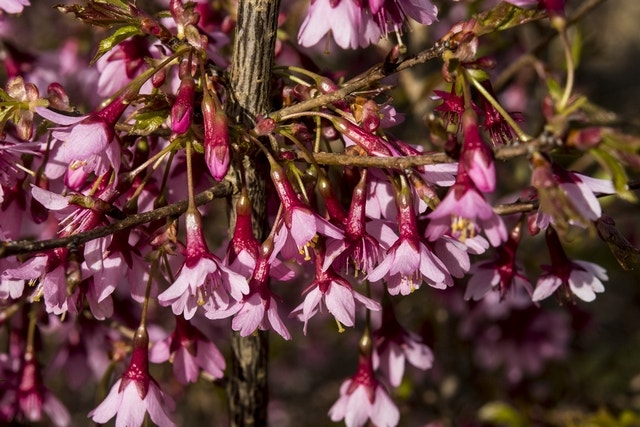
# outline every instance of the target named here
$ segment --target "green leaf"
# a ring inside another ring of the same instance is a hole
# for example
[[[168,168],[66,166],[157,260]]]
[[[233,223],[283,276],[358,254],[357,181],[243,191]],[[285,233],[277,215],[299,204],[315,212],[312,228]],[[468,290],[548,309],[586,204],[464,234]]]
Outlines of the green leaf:
[[[606,147],[596,147],[589,150],[590,154],[611,174],[614,187],[618,195],[626,200],[634,202],[638,199],[636,197],[632,192],[628,190],[628,177],[624,168],[617,158],[608,151]]]
[[[503,402],[489,402],[480,408],[478,416],[481,421],[489,422],[511,427],[526,427],[529,425],[525,417],[514,408]]]
[[[135,123],[133,126],[131,133],[139,135],[149,135],[159,128],[165,122],[170,110],[148,110],[138,112],[135,117]]]
[[[129,25],[121,27],[115,31],[112,35],[100,41],[98,50],[96,54],[91,61],[92,64],[96,62],[98,59],[111,50],[120,43],[134,35],[142,34],[137,26]]]
[[[478,23],[481,28],[476,33],[478,36],[497,31],[501,31],[527,23],[533,21],[541,19],[546,17],[546,13],[536,9],[522,9],[505,2],[502,2],[492,9],[488,11],[477,14],[475,17]]]

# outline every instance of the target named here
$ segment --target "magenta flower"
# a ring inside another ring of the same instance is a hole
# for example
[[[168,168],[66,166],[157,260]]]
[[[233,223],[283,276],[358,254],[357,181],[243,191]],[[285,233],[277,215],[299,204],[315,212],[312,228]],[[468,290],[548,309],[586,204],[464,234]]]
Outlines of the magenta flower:
[[[423,281],[436,288],[443,289],[453,284],[452,278],[446,267],[420,239],[417,228],[416,218],[413,207],[413,201],[408,189],[403,189],[397,200],[398,210],[398,225],[400,236],[388,250],[379,265],[368,274],[367,279],[373,282],[385,279],[390,294],[395,295],[399,293],[407,295],[420,287]]]
[[[340,397],[329,411],[329,416],[334,423],[343,419],[347,427],[360,427],[365,425],[370,418],[371,423],[379,427],[392,427],[397,425],[399,421],[399,411],[382,384],[378,382],[373,371],[371,358],[360,355],[357,372],[352,378],[343,382],[340,388]]]
[[[239,301],[249,290],[246,279],[223,265],[219,258],[209,252],[203,236],[201,215],[196,209],[185,214],[186,234],[186,259],[174,283],[158,297],[159,303],[164,306],[171,305],[174,314],[178,315],[183,314],[186,319],[191,319],[194,315],[198,306],[202,304],[207,312],[226,309],[230,304],[230,297]]]
[[[16,191],[16,186],[19,180],[24,177],[24,173],[21,167],[23,164],[21,157],[23,154],[32,155],[40,155],[38,148],[40,144],[27,142],[20,142],[7,135],[0,140],[0,205],[5,199],[5,192],[9,192]]]
[[[418,369],[425,370],[432,368],[434,357],[432,351],[423,341],[421,337],[414,333],[406,330],[401,326],[396,317],[393,308],[390,304],[384,304],[382,314],[382,320],[379,328],[373,333],[375,346],[372,361],[375,368],[379,367],[392,386],[398,387],[401,383],[407,361]]]
[[[96,63],[96,67],[100,73],[98,84],[97,92],[99,96],[107,97],[114,94],[129,83],[146,68],[147,62],[144,60],[150,56],[147,38],[142,36],[135,36],[121,42],[108,53],[99,58]]]
[[[174,133],[179,134],[183,134],[190,128],[193,111],[195,92],[195,80],[190,74],[186,74],[181,80],[176,96],[176,98],[171,110],[171,128]]]
[[[327,309],[341,325],[352,327],[355,322],[355,315],[356,301],[372,311],[377,311],[381,309],[379,303],[356,292],[348,282],[334,271],[332,266],[323,271],[324,255],[322,248],[317,247],[315,253],[315,262],[316,276],[314,280],[303,292],[306,296],[304,302],[297,307],[291,312],[291,316],[298,316],[304,323],[303,331],[306,335],[308,320],[322,309],[322,301],[326,305]]]
[[[67,410],[57,398],[43,385],[40,370],[36,360],[35,354],[31,351],[27,351],[24,356],[20,374],[19,384],[16,392],[17,408],[17,412],[14,418],[25,420],[31,422],[39,422],[43,420],[43,412],[47,415],[52,425],[59,427],[65,427],[71,425],[71,418]]]
[[[460,166],[456,182],[449,190],[447,194],[434,211],[426,216],[430,220],[425,233],[426,237],[433,241],[448,232],[454,237],[462,242],[477,235],[482,230],[492,246],[497,246],[507,239],[507,230],[501,218],[493,210],[481,194],[474,186],[465,170]]]
[[[292,255],[289,250],[293,243],[300,254],[305,254],[305,260],[309,260],[308,245],[316,239],[318,233],[336,239],[343,239],[343,234],[338,228],[319,216],[301,202],[299,200],[286,176],[284,169],[273,162],[271,173],[271,177],[283,207],[284,226],[280,226],[274,240],[276,253],[285,248],[285,257]]]
[[[206,311],[205,315],[211,319],[220,319],[235,315],[232,324],[232,329],[239,332],[241,336],[247,336],[253,333],[258,329],[267,330],[271,328],[287,340],[291,339],[291,335],[279,316],[277,307],[276,296],[269,288],[270,267],[276,255],[276,251],[271,247],[271,243],[267,241],[263,245],[256,263],[253,274],[249,282],[249,293],[239,301],[233,301],[226,310]]]
[[[501,297],[504,298],[509,290],[515,287],[523,287],[531,296],[532,292],[531,284],[528,279],[523,273],[523,269],[517,264],[515,255],[521,236],[521,225],[519,224],[512,231],[506,243],[496,248],[497,256],[494,260],[480,262],[471,266],[470,276],[464,298],[467,300],[472,299],[476,301],[482,299],[493,287],[498,287]]]
[[[532,297],[533,301],[539,301],[546,298],[556,291],[560,286],[564,286],[566,293],[571,292],[583,301],[590,302],[596,298],[596,293],[604,292],[604,286],[601,282],[609,279],[605,269],[596,264],[584,261],[571,261],[567,256],[554,229],[549,227],[545,233],[551,259],[551,266],[542,266],[546,272],[538,280]]]
[[[214,343],[207,339],[202,332],[181,316],[175,316],[176,324],[174,331],[165,339],[154,344],[149,353],[149,360],[154,363],[161,363],[172,359],[174,373],[178,381],[183,384],[197,381],[200,370],[208,373],[214,378],[222,378],[226,364],[223,356]]]
[[[460,157],[460,166],[467,172],[469,177],[480,192],[492,192],[495,188],[495,167],[493,159],[493,153],[483,140],[479,131],[477,114],[471,109],[467,109],[462,116],[462,128],[464,140]]]
[[[407,20],[407,15],[416,21],[424,25],[430,25],[437,20],[438,9],[430,0],[370,0],[368,2],[372,13],[378,25],[385,33],[394,32],[402,33],[405,21]]]
[[[228,119],[224,111],[214,108],[207,100],[206,96],[202,103],[204,126],[204,151],[205,161],[211,174],[217,181],[221,181],[226,175],[228,171],[231,157],[229,141]]]
[[[550,223],[556,225],[559,229],[564,228],[567,224],[586,227],[601,217],[602,210],[596,194],[615,194],[615,189],[612,182],[607,180],[592,178],[575,172],[567,171],[555,163],[548,160],[541,154],[534,153],[532,160],[534,167],[532,178],[532,185],[536,188],[540,202],[540,207],[536,215],[535,224],[538,229],[546,229]]]
[[[377,266],[382,257],[382,251],[379,243],[366,230],[365,214],[367,197],[367,170],[362,169],[360,181],[353,190],[350,208],[346,220],[344,239],[328,239],[322,270],[328,270],[330,265],[335,265],[338,270],[349,270],[352,265],[355,277],[361,272],[367,274]]]
[[[30,6],[30,0],[0,0],[0,10],[10,14],[14,14],[22,12],[25,6]]]
[[[156,382],[150,375],[148,371],[148,336],[146,330],[141,327],[136,333],[133,343],[133,351],[130,365],[123,375],[115,383],[107,396],[100,405],[91,411],[88,416],[96,423],[105,423],[115,416],[115,427],[141,427],[147,412],[154,423],[162,427],[175,425],[168,415],[166,411],[174,406],[173,401],[165,395]]]
[[[367,14],[359,4],[352,0],[339,0],[335,1],[325,0],[312,0],[308,13],[300,28],[298,35],[298,41],[302,46],[309,47],[318,43],[327,33],[331,32],[336,43],[343,49],[365,47],[372,43],[376,43],[380,37],[380,30],[373,20],[371,15]]]
[[[117,171],[120,165],[120,146],[116,143],[112,143],[114,136],[114,126],[128,105],[124,94],[117,98],[100,111],[84,116],[74,117],[63,115],[41,107],[36,107],[36,112],[44,118],[66,127],[54,129],[51,134],[59,143],[54,145],[52,161],[74,168],[83,168],[87,173],[92,172],[98,175],[104,175],[110,167]]]

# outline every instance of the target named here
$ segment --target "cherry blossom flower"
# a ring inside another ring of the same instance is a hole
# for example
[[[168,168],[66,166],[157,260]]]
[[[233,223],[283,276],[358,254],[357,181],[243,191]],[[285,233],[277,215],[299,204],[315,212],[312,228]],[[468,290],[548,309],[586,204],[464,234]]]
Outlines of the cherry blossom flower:
[[[426,370],[432,367],[434,358],[432,351],[423,341],[421,337],[410,331],[405,330],[400,324],[390,303],[384,303],[381,322],[379,328],[373,332],[375,346],[372,358],[374,369],[379,367],[392,386],[398,387],[401,383],[407,361],[418,369]]]
[[[604,292],[604,286],[601,282],[608,279],[606,270],[599,265],[586,261],[570,260],[567,256],[554,229],[550,227],[545,234],[551,259],[551,266],[542,266],[546,272],[538,280],[532,297],[533,301],[539,301],[546,298],[556,291],[560,286],[564,286],[566,292],[570,291],[583,301],[590,302],[596,298],[596,293]]]
[[[9,192],[14,191],[19,179],[24,178],[24,173],[20,166],[23,166],[21,158],[22,154],[33,155],[40,155],[38,148],[40,144],[27,142],[20,142],[8,135],[6,135],[0,142],[0,205],[5,201],[5,192]]]
[[[346,219],[345,230],[345,235],[343,239],[328,239],[326,246],[326,252],[322,269],[327,270],[330,265],[334,265],[340,270],[348,270],[352,265],[356,276],[361,272],[367,274],[377,266],[383,255],[380,245],[366,230],[365,216],[367,196],[367,173],[366,169],[361,172],[360,181],[353,190],[350,208]]]
[[[52,425],[59,427],[65,427],[71,425],[71,418],[67,410],[57,398],[43,385],[40,370],[33,351],[26,351],[24,356],[20,374],[20,381],[16,392],[17,408],[16,419],[22,419],[31,422],[38,422],[43,420],[43,413],[47,415]]]
[[[466,239],[473,238],[482,230],[492,246],[497,246],[507,239],[507,230],[501,218],[497,215],[478,190],[474,186],[464,168],[460,167],[456,182],[449,190],[447,194],[434,211],[426,216],[430,221],[424,234],[431,240],[435,240],[449,231],[452,236],[464,243]]]
[[[462,116],[463,145],[460,157],[460,165],[466,172],[477,188],[482,192],[492,192],[495,188],[495,167],[493,159],[493,153],[481,137],[478,126],[478,119],[476,113],[471,109],[467,109]]]
[[[291,257],[291,247],[293,243],[300,254],[305,254],[305,260],[309,260],[308,245],[320,234],[336,239],[343,239],[343,234],[338,228],[316,214],[311,209],[300,202],[286,176],[284,169],[277,164],[272,163],[271,177],[283,207],[284,226],[280,226],[274,240],[276,254],[285,248],[283,253],[285,257]]]
[[[225,359],[214,343],[207,339],[202,332],[181,316],[175,316],[176,324],[174,331],[165,339],[154,344],[149,353],[149,360],[154,363],[161,363],[171,359],[173,366],[173,371],[177,380],[183,384],[197,381],[200,369],[209,374],[214,378],[222,378],[225,367]]]
[[[387,251],[379,265],[368,274],[367,279],[373,282],[385,279],[389,293],[393,295],[401,294],[407,295],[420,287],[423,281],[436,288],[443,289],[453,284],[452,278],[446,267],[420,239],[417,229],[416,217],[413,208],[412,196],[406,188],[399,194],[397,202],[398,208],[398,225],[400,236]]]
[[[193,113],[195,90],[195,80],[188,72],[181,80],[176,96],[176,98],[171,110],[171,128],[174,133],[179,134],[183,134],[190,128]]]
[[[183,314],[186,319],[191,319],[194,315],[198,306],[202,304],[207,312],[228,308],[230,303],[229,295],[235,300],[240,300],[249,290],[246,279],[223,265],[220,259],[210,253],[204,240],[200,213],[196,210],[190,210],[185,214],[186,234],[186,259],[175,281],[170,287],[158,296],[159,303],[164,306],[171,305],[175,315]]]
[[[204,138],[203,142],[204,148],[205,161],[211,174],[217,181],[221,181],[225,177],[230,165],[230,157],[229,138],[228,119],[224,111],[220,108],[216,106],[212,98],[206,91],[202,103],[202,112],[204,124]]]
[[[30,6],[30,0],[0,0],[0,10],[5,12],[11,14],[21,13],[25,6]]]
[[[115,426],[120,427],[141,427],[147,412],[154,423],[162,427],[175,425],[167,413],[167,409],[171,410],[174,405],[172,400],[164,394],[157,383],[150,375],[148,371],[148,336],[146,330],[142,327],[137,330],[133,343],[133,351],[130,365],[123,375],[115,383],[102,403],[90,412],[89,416],[94,422],[105,423],[115,416],[116,417]]]
[[[612,182],[608,180],[592,178],[578,173],[565,170],[554,162],[549,161],[545,156],[539,153],[534,153],[532,157],[534,168],[532,176],[532,185],[536,188],[540,202],[540,207],[535,218],[535,224],[538,229],[546,229],[550,223],[554,225],[560,230],[564,230],[569,225],[588,227],[602,215],[602,210],[596,194],[615,194],[615,189]]]
[[[142,36],[134,36],[121,42],[106,54],[100,57],[96,63],[96,67],[100,74],[97,91],[98,95],[105,97],[112,95],[129,83],[146,68],[146,64],[145,58],[150,56],[149,48],[147,38]]]
[[[336,1],[324,0],[312,0],[311,4],[307,15],[300,28],[298,35],[298,41],[302,46],[309,47],[318,43],[329,31],[338,45],[343,49],[365,47],[372,43],[376,43],[380,37],[380,30],[368,13],[353,0],[340,0]]]
[[[344,326],[351,327],[355,324],[355,315],[356,301],[372,311],[377,311],[381,309],[379,303],[356,292],[346,279],[341,277],[330,267],[323,271],[324,257],[324,251],[319,245],[315,251],[316,278],[303,292],[306,296],[304,302],[297,307],[291,312],[291,316],[298,316],[304,323],[303,331],[306,335],[308,320],[322,309],[322,301],[326,306],[328,311]]]
[[[402,33],[402,29],[407,19],[407,15],[416,21],[424,25],[430,25],[437,20],[438,9],[431,1],[427,0],[369,0],[368,3],[378,25],[386,34],[393,31],[398,33]]]
[[[262,246],[253,274],[249,282],[249,293],[239,301],[233,301],[226,310],[206,311],[205,315],[211,319],[219,319],[235,315],[232,324],[232,329],[239,332],[241,336],[247,336],[253,333],[258,329],[267,330],[271,328],[287,340],[291,339],[291,335],[279,316],[275,294],[270,290],[268,281],[270,273],[270,266],[277,253],[273,248],[271,242],[266,241]]]
[[[467,300],[471,299],[476,300],[482,299],[492,288],[497,287],[502,298],[506,297],[507,292],[514,287],[521,287],[527,290],[530,295],[532,294],[532,288],[528,278],[523,273],[522,267],[518,264],[515,256],[521,235],[521,224],[518,224],[511,232],[508,240],[502,245],[496,248],[497,255],[494,260],[484,261],[474,264],[469,271],[470,276],[464,298]]]
[[[340,388],[340,397],[329,411],[329,416],[334,423],[343,419],[347,427],[362,427],[370,419],[371,423],[379,427],[394,427],[399,421],[399,411],[382,384],[376,379],[373,369],[371,357],[360,355],[356,374],[350,379],[343,382]]]

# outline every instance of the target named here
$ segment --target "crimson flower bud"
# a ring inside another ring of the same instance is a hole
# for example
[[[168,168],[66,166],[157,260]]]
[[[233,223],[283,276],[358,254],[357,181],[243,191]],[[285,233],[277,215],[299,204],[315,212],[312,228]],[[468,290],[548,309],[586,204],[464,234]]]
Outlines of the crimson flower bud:
[[[178,134],[182,134],[187,131],[191,123],[191,119],[193,111],[193,107],[195,91],[195,82],[193,78],[190,74],[186,74],[182,79],[177,94],[176,100],[171,111],[172,126],[172,131]]]
[[[205,97],[202,103],[202,107],[204,123],[204,148],[205,160],[211,174],[217,181],[221,181],[224,177],[229,169],[230,159],[228,120],[225,113],[216,109],[214,104],[211,98]]]
[[[363,149],[371,156],[388,157],[392,156],[392,153],[390,149],[381,138],[377,136],[365,131],[359,127],[345,119],[338,117],[332,119],[333,124],[337,130],[345,136],[352,140]]]

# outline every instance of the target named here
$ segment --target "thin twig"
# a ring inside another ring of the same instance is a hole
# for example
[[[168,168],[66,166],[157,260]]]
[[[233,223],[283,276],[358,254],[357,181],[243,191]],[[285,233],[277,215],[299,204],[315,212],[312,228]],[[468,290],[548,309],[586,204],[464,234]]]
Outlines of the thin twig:
[[[60,238],[37,241],[0,241],[0,258],[21,254],[40,252],[60,247],[67,247],[82,244],[95,239],[116,233],[123,230],[160,219],[181,214],[186,211],[188,202],[184,200],[179,202],[150,211],[129,216],[120,221],[84,232]],[[214,199],[229,196],[232,191],[231,183],[224,181],[196,195],[196,204],[200,205],[208,203]]]

